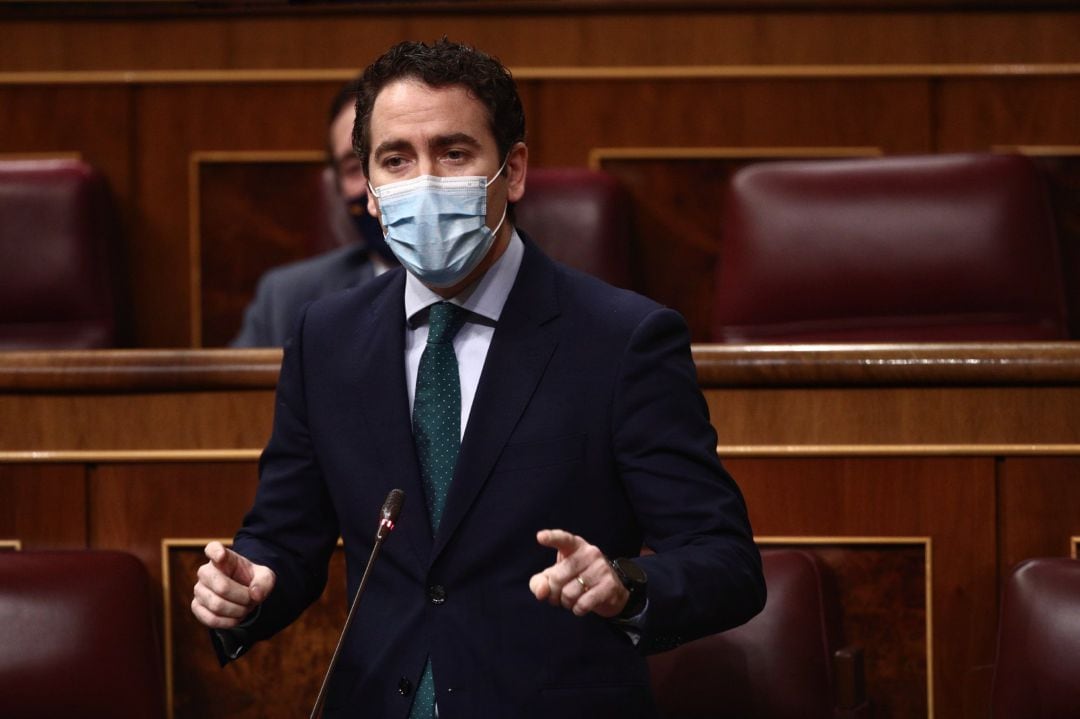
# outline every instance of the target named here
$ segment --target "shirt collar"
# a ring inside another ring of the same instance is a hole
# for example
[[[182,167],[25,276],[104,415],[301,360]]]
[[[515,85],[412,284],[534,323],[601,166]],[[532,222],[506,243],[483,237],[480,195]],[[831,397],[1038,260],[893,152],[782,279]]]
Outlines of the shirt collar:
[[[497,322],[514,283],[523,258],[524,246],[515,228],[511,228],[511,235],[507,248],[480,279],[448,300],[492,322]],[[444,299],[406,271],[404,299],[406,320],[412,325],[417,314],[434,304]]]

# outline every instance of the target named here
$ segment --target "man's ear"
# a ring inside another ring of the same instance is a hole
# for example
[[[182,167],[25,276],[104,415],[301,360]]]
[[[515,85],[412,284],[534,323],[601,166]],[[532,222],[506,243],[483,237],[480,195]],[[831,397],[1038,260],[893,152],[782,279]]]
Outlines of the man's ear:
[[[376,198],[370,188],[370,183],[369,188],[366,194],[367,202],[367,208],[370,215],[380,220],[381,225],[381,219]]]
[[[524,196],[528,159],[528,149],[524,142],[518,142],[510,149],[507,160],[505,172],[507,176],[507,200],[512,203],[517,202]]]

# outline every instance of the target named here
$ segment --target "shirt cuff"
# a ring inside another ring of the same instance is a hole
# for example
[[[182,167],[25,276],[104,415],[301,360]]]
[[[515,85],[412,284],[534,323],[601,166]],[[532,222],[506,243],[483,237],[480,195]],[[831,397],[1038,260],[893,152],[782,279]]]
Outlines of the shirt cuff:
[[[621,628],[631,640],[634,646],[638,646],[642,635],[649,606],[649,600],[646,598],[646,603],[640,612],[632,617],[620,619],[616,619],[610,620]]]
[[[253,611],[237,626],[229,629],[211,629],[211,635],[215,650],[222,666],[242,656],[251,646],[249,629],[254,625],[260,615],[261,605]]]

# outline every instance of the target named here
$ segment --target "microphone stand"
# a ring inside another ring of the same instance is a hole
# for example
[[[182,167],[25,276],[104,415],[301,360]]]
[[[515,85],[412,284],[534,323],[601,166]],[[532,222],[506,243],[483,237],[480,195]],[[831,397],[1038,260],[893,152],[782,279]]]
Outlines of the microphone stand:
[[[381,520],[375,537],[375,541],[359,586],[351,604],[347,617],[322,683],[309,719],[317,719],[321,716],[329,681],[338,660],[346,635],[355,615],[358,605],[383,542],[394,529],[394,523],[404,500],[404,492],[399,489],[394,489],[389,494],[383,506]]]

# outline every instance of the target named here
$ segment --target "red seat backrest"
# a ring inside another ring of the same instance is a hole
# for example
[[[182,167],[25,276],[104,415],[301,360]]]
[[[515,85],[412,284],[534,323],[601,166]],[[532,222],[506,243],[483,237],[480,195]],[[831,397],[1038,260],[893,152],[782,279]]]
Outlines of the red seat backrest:
[[[721,717],[752,717],[762,719],[832,717],[834,712],[832,652],[839,648],[839,606],[833,589],[823,576],[823,567],[813,555],[803,551],[774,549],[761,551],[768,594],[764,610],[743,626],[691,642],[673,650],[649,657],[651,680],[657,705],[664,719],[717,719]]]
[[[744,168],[734,175],[725,204],[718,270],[713,339],[722,342],[961,341],[1054,340],[1068,337],[1058,247],[1050,208],[1041,180],[1030,160],[1021,156],[984,154],[761,163]]]
[[[0,349],[104,348],[116,345],[114,252],[116,240],[115,214],[105,182],[99,173],[78,160],[30,160],[0,162]]]
[[[633,289],[635,280],[631,265],[629,196],[613,176],[603,171],[574,168],[530,168],[527,174],[525,195],[515,207],[516,223],[552,258],[617,286]]]
[[[0,716],[26,719],[66,717],[85,719],[152,719],[165,716],[161,660],[154,619],[155,605],[146,568],[133,556],[124,552],[97,550],[0,552]]]
[[[997,719],[1044,719],[1080,716],[1080,560],[1061,558],[1040,558],[1025,561],[1016,566],[1007,580],[1002,599],[996,663],[993,684],[993,716]]]

